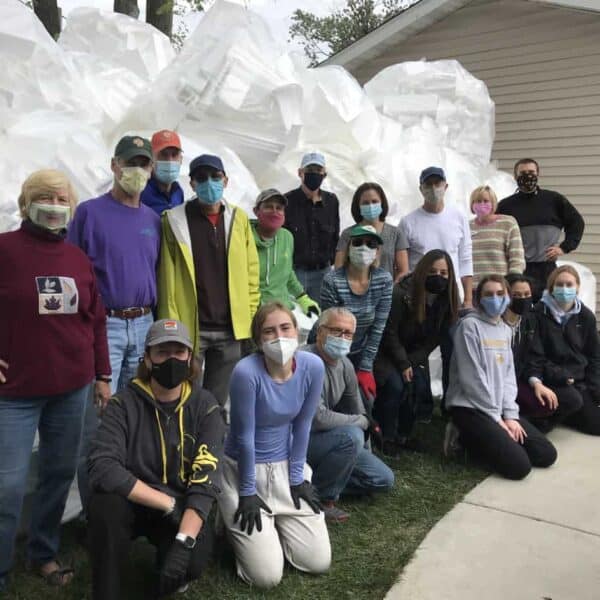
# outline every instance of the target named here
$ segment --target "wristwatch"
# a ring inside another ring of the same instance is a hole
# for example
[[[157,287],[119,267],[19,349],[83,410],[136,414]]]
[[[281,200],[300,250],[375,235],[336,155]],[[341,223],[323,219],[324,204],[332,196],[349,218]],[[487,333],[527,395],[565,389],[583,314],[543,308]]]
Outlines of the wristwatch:
[[[196,543],[196,539],[183,533],[178,533],[175,537],[175,539],[183,544],[186,548],[190,549],[190,550],[194,548]]]

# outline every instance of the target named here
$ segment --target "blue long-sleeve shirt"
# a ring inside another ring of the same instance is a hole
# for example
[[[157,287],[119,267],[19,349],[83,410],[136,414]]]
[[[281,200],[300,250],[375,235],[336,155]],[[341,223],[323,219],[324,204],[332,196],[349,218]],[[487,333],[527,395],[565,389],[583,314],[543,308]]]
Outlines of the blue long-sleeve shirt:
[[[349,356],[356,368],[366,371],[372,371],[375,358],[391,307],[393,281],[391,275],[382,268],[373,268],[368,289],[363,295],[357,295],[351,290],[348,283],[346,269],[342,267],[328,273],[323,280],[321,291],[320,305],[322,310],[332,307],[343,307],[352,312],[357,321],[357,326]]]
[[[303,482],[303,471],[312,421],[318,405],[323,385],[324,367],[322,360],[317,356],[308,352],[298,351],[295,355],[295,371],[290,379],[281,383],[273,380],[266,369],[263,354],[255,353],[239,361],[232,373],[230,384],[230,431],[225,444],[225,454],[238,462],[239,478],[239,496],[248,496],[256,493],[255,480],[255,464],[289,460],[290,485],[297,485]]]

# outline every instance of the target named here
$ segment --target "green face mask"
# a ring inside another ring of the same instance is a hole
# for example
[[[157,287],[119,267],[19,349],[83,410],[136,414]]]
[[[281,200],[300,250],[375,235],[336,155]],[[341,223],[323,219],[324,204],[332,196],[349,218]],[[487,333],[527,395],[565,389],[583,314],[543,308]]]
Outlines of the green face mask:
[[[28,212],[30,220],[35,224],[51,231],[59,231],[66,228],[71,216],[71,211],[70,206],[45,204],[36,202],[32,202],[29,208]]]
[[[122,189],[129,195],[134,196],[142,192],[146,186],[150,175],[149,171],[141,167],[122,167],[122,173],[121,177],[118,181]]]

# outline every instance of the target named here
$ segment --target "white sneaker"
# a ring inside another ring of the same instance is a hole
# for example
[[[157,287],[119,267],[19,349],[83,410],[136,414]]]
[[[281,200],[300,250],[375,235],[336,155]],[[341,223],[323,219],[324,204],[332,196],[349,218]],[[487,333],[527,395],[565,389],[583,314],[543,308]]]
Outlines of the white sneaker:
[[[460,433],[458,428],[450,420],[446,425],[443,444],[443,452],[445,457],[449,458],[454,455],[461,450],[461,446],[459,442],[459,437]]]

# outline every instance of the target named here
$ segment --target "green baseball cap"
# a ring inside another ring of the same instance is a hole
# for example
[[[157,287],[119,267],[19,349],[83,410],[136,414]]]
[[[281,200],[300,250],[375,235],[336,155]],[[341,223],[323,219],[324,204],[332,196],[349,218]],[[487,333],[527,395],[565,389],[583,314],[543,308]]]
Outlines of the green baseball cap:
[[[124,136],[119,141],[115,149],[114,156],[116,158],[124,160],[128,160],[136,156],[143,156],[152,160],[153,156],[151,142],[147,139],[140,136]]]
[[[380,245],[383,245],[383,240],[381,236],[377,232],[373,226],[367,225],[363,226],[359,225],[352,228],[350,232],[350,238],[369,236],[373,237],[377,240]]]

